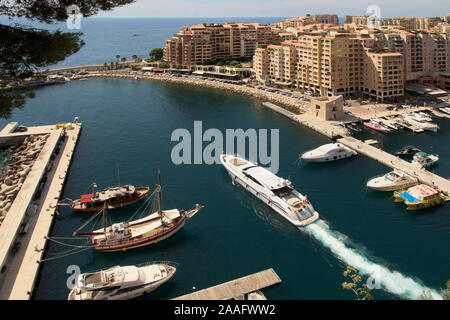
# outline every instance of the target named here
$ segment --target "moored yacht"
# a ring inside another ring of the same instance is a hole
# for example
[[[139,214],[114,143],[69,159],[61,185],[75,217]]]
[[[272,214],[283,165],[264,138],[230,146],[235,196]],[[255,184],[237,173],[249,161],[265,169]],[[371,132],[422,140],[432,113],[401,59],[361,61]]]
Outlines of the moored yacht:
[[[390,129],[384,125],[383,126],[382,122],[375,118],[373,119],[372,119],[368,122],[364,122],[364,126],[376,131],[384,132],[388,132],[392,130]]]
[[[335,143],[331,144],[326,144],[319,147],[313,150],[306,152],[301,155],[301,159],[312,162],[325,162],[334,161],[338,160],[352,157],[357,155],[357,153],[351,149],[339,143]]]
[[[437,132],[439,128],[440,127],[436,124],[431,122],[432,118],[426,114],[424,113],[409,113],[404,116],[404,120],[412,125],[413,125],[428,131]]]
[[[394,170],[382,176],[373,178],[367,182],[367,187],[374,190],[385,191],[393,191],[402,189],[410,187],[418,183],[417,179],[399,170]]]
[[[410,145],[409,145],[407,146],[406,146],[400,150],[396,152],[396,155],[401,156],[410,156],[422,151],[420,149],[414,146]]]
[[[441,107],[443,108],[439,108],[439,112],[440,111],[449,115],[450,115],[450,107]]]
[[[118,266],[92,273],[85,273],[78,276],[76,287],[72,289],[68,296],[68,300],[125,300],[132,299],[153,291],[166,282],[173,276],[176,271],[178,264],[171,262],[152,262],[134,266]]]
[[[420,168],[428,168],[434,165],[438,162],[439,158],[438,155],[427,154],[426,152],[419,152],[414,155],[412,163],[416,166]]]
[[[238,183],[278,213],[292,224],[298,227],[302,227],[314,222],[320,217],[308,200],[307,196],[303,195],[294,189],[291,182],[277,176],[265,168],[261,167],[257,164],[240,157],[237,155],[221,154],[221,162],[231,177],[233,181]]]

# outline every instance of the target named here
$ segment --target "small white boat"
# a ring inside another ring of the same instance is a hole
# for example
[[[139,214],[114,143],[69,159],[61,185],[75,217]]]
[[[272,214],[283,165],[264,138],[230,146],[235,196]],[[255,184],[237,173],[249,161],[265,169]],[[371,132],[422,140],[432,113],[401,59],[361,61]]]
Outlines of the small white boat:
[[[432,118],[427,114],[423,112],[419,112],[415,113],[413,112],[409,112],[411,113],[407,113],[405,116],[416,121],[421,122],[431,122],[432,120]]]
[[[313,150],[308,151],[301,155],[301,159],[311,162],[328,162],[353,157],[357,155],[357,153],[351,149],[339,143],[332,144],[326,144],[319,147]]]
[[[238,155],[222,154],[220,159],[222,164],[228,172],[234,182],[238,183],[255,196],[266,204],[296,227],[302,227],[314,222],[319,218],[319,214],[308,200],[307,196],[303,195],[294,189],[291,182],[277,176],[265,168],[261,167],[257,164],[240,157]]]
[[[394,170],[382,176],[376,177],[372,179],[367,182],[367,187],[374,190],[383,191],[393,191],[407,188],[415,185],[419,182],[417,179],[399,170]]]
[[[437,155],[428,154],[424,152],[419,152],[415,154],[411,163],[418,167],[423,169],[431,167],[437,163],[439,159],[439,156]]]
[[[171,262],[151,262],[135,266],[118,266],[92,273],[85,273],[78,276],[76,287],[72,289],[68,296],[68,300],[126,300],[138,297],[153,291],[166,282],[173,276],[176,271],[178,264]]]
[[[450,115],[450,107],[441,107],[443,108],[439,108],[439,112],[440,111],[449,115]]]
[[[234,300],[267,300],[267,298],[265,296],[261,291],[257,290],[249,293],[245,296],[246,295],[241,295],[234,297]]]

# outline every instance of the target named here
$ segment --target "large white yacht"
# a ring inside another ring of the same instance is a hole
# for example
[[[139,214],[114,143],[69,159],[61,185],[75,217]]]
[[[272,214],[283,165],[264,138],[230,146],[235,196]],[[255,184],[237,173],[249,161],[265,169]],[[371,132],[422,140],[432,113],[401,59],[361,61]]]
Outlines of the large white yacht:
[[[431,122],[432,118],[425,113],[421,112],[422,113],[408,113],[404,115],[404,120],[410,124],[429,131],[436,132],[438,131],[439,127],[437,124]]]
[[[292,224],[298,227],[303,227],[317,220],[319,215],[305,196],[296,191],[289,180],[286,180],[275,175],[271,172],[255,163],[249,161],[236,155],[221,154],[221,162],[230,175],[233,181],[238,183],[269,206]]]
[[[357,155],[357,153],[351,149],[339,143],[334,143],[330,144],[326,144],[319,147],[313,150],[308,151],[301,155],[301,159],[311,162],[324,162],[335,161],[341,159],[349,158]]]
[[[399,170],[394,170],[382,176],[373,178],[367,182],[367,187],[374,190],[385,191],[392,191],[404,189],[415,185],[419,182],[417,179]]]
[[[135,298],[150,292],[156,289],[171,278],[176,271],[178,264],[171,262],[153,262],[135,266],[116,266],[108,269],[93,273],[79,274],[76,287],[72,289],[68,296],[68,300],[126,300]]]

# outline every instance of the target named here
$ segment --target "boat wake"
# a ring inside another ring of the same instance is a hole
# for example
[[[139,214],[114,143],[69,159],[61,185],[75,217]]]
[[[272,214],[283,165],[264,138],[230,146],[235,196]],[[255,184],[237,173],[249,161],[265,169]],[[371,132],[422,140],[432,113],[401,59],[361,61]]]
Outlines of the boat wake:
[[[353,267],[359,270],[360,274],[369,276],[368,282],[375,288],[379,289],[381,288],[399,296],[410,299],[419,299],[423,293],[428,292],[432,298],[441,300],[442,296],[436,291],[426,287],[415,280],[402,274],[397,271],[389,270],[388,268],[373,262],[368,258],[354,249],[350,248],[346,245],[348,241],[346,236],[336,231],[330,229],[327,223],[322,219],[298,230],[305,231],[325,246],[329,248],[336,257],[348,265]]]

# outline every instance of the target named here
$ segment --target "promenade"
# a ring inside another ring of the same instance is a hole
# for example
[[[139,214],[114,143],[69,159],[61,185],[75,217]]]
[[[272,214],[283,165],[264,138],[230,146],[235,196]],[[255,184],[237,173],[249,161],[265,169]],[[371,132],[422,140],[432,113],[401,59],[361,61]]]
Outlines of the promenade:
[[[51,160],[51,156],[61,135],[62,129],[55,129],[55,126],[48,126],[31,128],[30,132],[38,132],[39,128],[50,135],[32,168],[0,228],[0,258],[4,271],[0,276],[0,299],[21,300],[31,299],[33,290],[40,266],[39,262],[42,258],[45,251],[46,239],[50,232],[58,200],[61,194],[81,128],[81,124],[74,124],[72,130],[67,130],[65,139],[60,148],[60,152],[53,161],[52,167],[48,171],[48,165]],[[47,174],[47,181],[33,210],[29,209],[35,191],[44,174]],[[19,226],[25,221],[29,224],[28,232],[23,235],[18,235]],[[14,254],[10,252],[11,247],[16,240],[21,242],[20,249]]]

